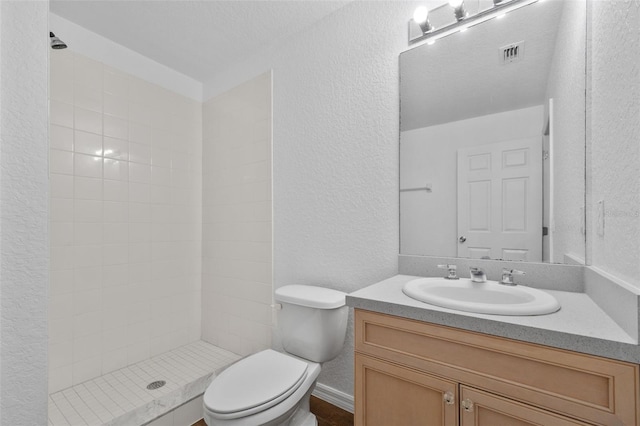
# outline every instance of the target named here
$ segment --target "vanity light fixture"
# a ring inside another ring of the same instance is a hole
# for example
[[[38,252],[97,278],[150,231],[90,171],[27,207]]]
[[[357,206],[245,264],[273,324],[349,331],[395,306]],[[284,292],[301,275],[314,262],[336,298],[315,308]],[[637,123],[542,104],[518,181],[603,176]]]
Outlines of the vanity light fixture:
[[[430,24],[429,19],[429,11],[423,6],[418,7],[414,13],[413,19],[409,21],[409,44],[412,44],[424,41],[428,44],[433,44],[436,40],[447,36],[457,32],[462,32],[471,27],[494,18],[501,17],[512,11],[539,1],[541,0],[494,0],[494,6],[471,15],[464,9],[464,0],[449,0],[448,4],[435,9],[432,12],[445,6],[453,8],[456,21],[445,26],[437,28]],[[416,24],[420,27],[421,33],[419,35]]]
[[[428,15],[429,13],[428,9],[424,6],[420,6],[415,9],[413,16],[413,21],[420,26],[421,30],[422,30],[423,34],[428,34],[435,28],[430,24]]]
[[[464,0],[449,0],[449,5],[453,8],[455,17],[457,22],[459,22],[466,18],[468,15],[464,7]]]

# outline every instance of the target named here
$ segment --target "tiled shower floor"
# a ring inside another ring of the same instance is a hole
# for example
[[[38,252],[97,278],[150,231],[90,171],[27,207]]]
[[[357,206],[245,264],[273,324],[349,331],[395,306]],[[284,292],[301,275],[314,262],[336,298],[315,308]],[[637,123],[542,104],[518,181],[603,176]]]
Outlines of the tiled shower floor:
[[[198,341],[149,359],[49,395],[49,426],[57,426],[142,425],[164,414],[204,392],[214,374],[241,357],[235,354],[202,341]],[[167,385],[155,390],[147,390],[146,385],[157,380],[165,380]]]

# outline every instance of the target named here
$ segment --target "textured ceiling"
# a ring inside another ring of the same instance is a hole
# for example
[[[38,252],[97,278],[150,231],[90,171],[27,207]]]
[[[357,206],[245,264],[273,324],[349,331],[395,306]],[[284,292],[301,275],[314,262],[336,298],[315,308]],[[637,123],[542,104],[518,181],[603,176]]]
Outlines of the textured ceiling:
[[[463,33],[457,33],[439,40],[433,46],[425,44],[403,53],[400,58],[401,80],[401,127],[402,131],[537,105],[544,104],[548,76],[554,53],[559,22],[563,12],[563,1],[548,1],[527,6],[507,14],[504,18],[491,20],[471,28]],[[500,48],[524,40],[524,55],[521,61],[506,65],[500,62]]]
[[[345,5],[349,1],[313,1],[309,0],[287,1],[148,1],[142,0],[120,1],[107,1],[79,0],[72,1],[52,0],[50,6],[53,13],[199,81],[204,82],[231,63],[267,47],[279,39],[293,35]]]

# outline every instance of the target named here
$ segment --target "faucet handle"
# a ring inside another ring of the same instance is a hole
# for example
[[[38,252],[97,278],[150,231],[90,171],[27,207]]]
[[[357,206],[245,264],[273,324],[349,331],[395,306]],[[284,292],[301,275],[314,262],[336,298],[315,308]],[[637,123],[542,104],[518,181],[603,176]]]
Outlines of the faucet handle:
[[[443,264],[441,265],[437,265],[438,268],[443,269],[447,269],[448,271],[448,275],[444,278],[449,279],[455,280],[459,279],[457,276],[457,266],[454,264]]]
[[[470,277],[472,282],[483,283],[487,281],[486,275],[485,271],[481,268],[477,267],[470,267],[469,269],[470,273]]]
[[[503,268],[501,281],[498,283],[505,285],[514,286],[516,285],[514,281],[513,280],[513,275],[525,275],[525,272],[518,270],[515,269]]]

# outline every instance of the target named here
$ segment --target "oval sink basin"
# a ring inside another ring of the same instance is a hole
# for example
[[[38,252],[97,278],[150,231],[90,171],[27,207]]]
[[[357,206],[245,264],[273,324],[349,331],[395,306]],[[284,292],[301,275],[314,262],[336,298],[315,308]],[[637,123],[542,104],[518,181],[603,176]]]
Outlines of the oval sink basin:
[[[484,283],[476,283],[468,279],[450,280],[442,278],[421,278],[410,281],[403,287],[403,291],[407,296],[420,301],[447,308],[476,313],[519,316],[532,315],[542,315],[555,312],[560,309],[560,304],[552,295],[542,290],[523,286],[510,286],[502,285],[494,281],[488,281]]]

